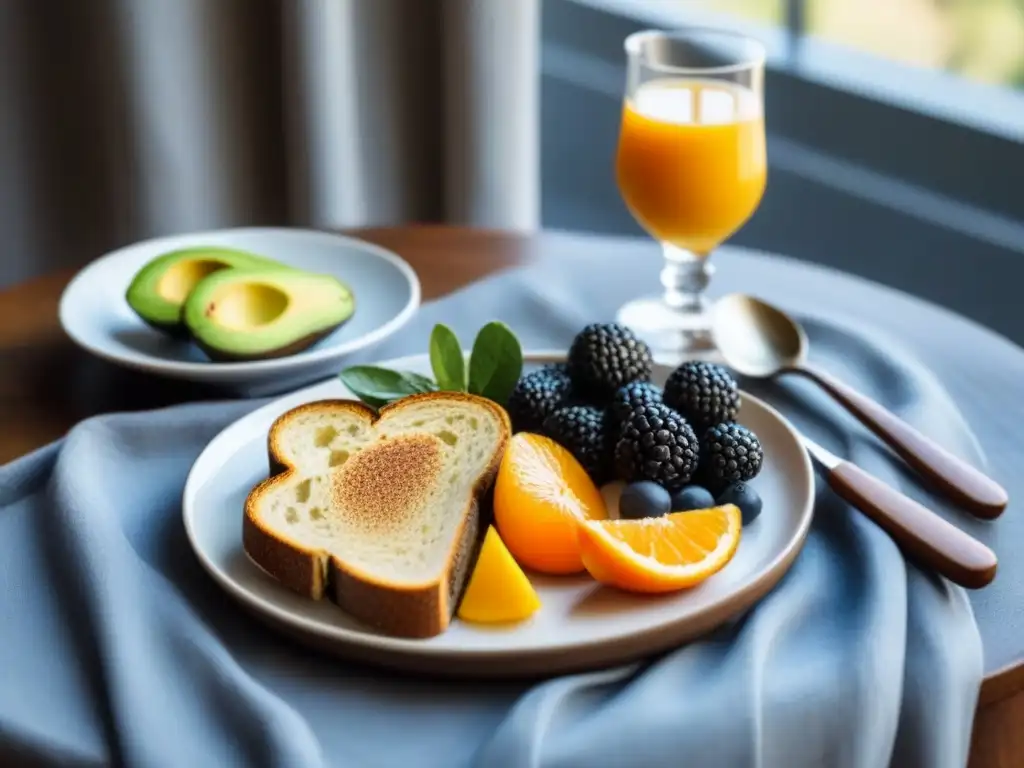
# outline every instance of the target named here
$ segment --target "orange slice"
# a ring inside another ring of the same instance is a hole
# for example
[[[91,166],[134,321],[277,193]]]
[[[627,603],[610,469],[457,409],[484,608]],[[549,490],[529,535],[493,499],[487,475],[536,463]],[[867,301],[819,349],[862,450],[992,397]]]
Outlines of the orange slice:
[[[607,512],[600,492],[584,469],[568,450],[549,438],[531,433],[519,433],[511,437],[502,460],[494,486],[494,514],[498,532],[513,557],[522,565],[541,573],[556,574],[578,573],[584,571],[577,530],[580,521],[607,518]]]
[[[657,593],[674,591],[695,585],[723,568],[735,554],[741,538],[741,514],[737,507],[731,504],[702,510],[671,513],[662,517],[628,520],[587,521],[580,525],[579,536],[582,558],[587,570],[599,582],[632,592]]]
[[[506,548],[495,529],[489,525],[480,553],[456,615],[463,621],[481,623],[501,623],[521,621],[529,617],[541,607],[541,603],[531,583]]]

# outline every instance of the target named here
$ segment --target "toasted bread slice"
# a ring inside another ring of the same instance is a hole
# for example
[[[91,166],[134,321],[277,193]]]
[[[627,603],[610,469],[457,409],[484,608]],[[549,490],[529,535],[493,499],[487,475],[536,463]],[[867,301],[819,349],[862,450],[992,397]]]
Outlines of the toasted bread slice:
[[[386,633],[411,637],[429,637],[447,629],[471,565],[479,530],[479,500],[493,481],[511,431],[506,411],[486,398],[457,393],[439,392],[411,396],[382,408],[378,414],[358,401],[322,401],[306,404],[281,415],[270,428],[268,440],[271,476],[253,489],[245,502],[243,533],[244,552],[260,567],[289,588],[316,600],[328,594],[345,612]]]

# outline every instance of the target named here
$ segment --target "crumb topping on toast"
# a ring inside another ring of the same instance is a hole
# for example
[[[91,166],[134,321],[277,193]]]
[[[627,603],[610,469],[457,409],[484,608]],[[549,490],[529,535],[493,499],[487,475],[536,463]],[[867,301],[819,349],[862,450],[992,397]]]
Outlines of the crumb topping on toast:
[[[343,510],[352,523],[369,532],[381,533],[398,527],[409,516],[409,510],[416,508],[426,501],[442,469],[443,456],[442,441],[432,434],[410,434],[382,440],[355,454],[333,473],[331,493],[334,509]]]

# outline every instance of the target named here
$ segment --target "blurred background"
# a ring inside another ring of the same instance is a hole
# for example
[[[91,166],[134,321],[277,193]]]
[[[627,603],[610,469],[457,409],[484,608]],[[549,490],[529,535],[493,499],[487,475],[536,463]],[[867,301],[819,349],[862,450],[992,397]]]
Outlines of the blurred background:
[[[768,25],[798,25],[798,30],[815,39],[840,44],[896,62],[947,71],[981,82],[1018,87],[1024,86],[1024,3],[1019,0],[805,0],[795,3],[777,0],[676,0],[673,4],[683,13],[688,9],[712,10]],[[799,14],[794,22],[792,12]]]
[[[0,288],[58,268],[73,268],[117,246],[154,235],[249,223],[331,227],[434,221],[531,231],[542,227],[642,235],[621,202],[612,173],[624,74],[623,37],[641,28],[704,24],[738,29],[764,40],[770,53],[766,90],[770,182],[763,204],[733,242],[860,274],[949,307],[1024,343],[1020,293],[1024,270],[1024,0],[88,0],[0,0]]]
[[[753,34],[768,43],[770,55],[766,84],[769,178],[763,204],[732,242],[846,270],[945,305],[1024,343],[1024,319],[1020,310],[1019,287],[1024,280],[1024,89],[1024,3],[1020,0],[576,0],[550,0],[544,4],[542,32],[542,219],[547,226],[640,233],[621,204],[601,158],[617,133],[616,107],[622,35],[645,26],[684,23],[721,25]]]

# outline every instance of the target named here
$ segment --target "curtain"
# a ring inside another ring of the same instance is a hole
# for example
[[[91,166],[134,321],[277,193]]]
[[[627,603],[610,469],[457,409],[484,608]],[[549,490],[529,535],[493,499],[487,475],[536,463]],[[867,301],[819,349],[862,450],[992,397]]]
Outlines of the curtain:
[[[254,224],[336,227],[439,221],[522,230],[536,227],[538,216],[539,0],[0,0],[0,286],[65,266],[78,266],[114,247],[148,236],[210,228]]]

